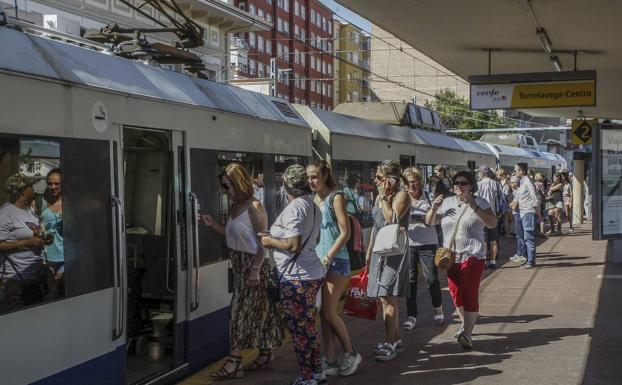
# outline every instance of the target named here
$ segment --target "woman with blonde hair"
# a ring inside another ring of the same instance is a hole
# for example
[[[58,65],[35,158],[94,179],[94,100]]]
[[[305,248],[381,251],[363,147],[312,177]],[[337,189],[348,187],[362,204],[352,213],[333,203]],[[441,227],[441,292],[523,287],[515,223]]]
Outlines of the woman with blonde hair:
[[[244,370],[251,371],[270,366],[273,360],[272,348],[281,344],[282,338],[281,315],[279,307],[269,299],[267,291],[271,271],[270,262],[264,259],[264,249],[259,242],[256,234],[266,231],[268,226],[267,214],[261,202],[254,198],[253,182],[247,170],[240,163],[230,163],[219,176],[221,188],[233,203],[230,210],[231,214],[225,226],[214,221],[210,215],[202,215],[200,222],[211,228],[226,239],[227,246],[231,251],[230,265],[233,271],[233,294],[231,299],[229,329],[230,353],[221,368],[209,375],[213,380],[223,380],[231,378],[240,378],[244,376]],[[260,354],[255,361],[245,368],[241,369],[241,357],[240,352],[244,349],[259,349]]]
[[[402,327],[408,331],[415,327],[418,313],[417,304],[417,289],[419,270],[419,262],[421,262],[422,273],[427,284],[435,312],[434,318],[435,324],[442,324],[444,320],[442,305],[442,296],[437,268],[434,264],[434,260],[438,239],[435,227],[426,225],[425,220],[426,214],[431,208],[431,200],[427,192],[422,190],[422,177],[420,171],[413,167],[408,167],[403,173],[406,183],[406,190],[411,200],[410,215],[408,230],[409,240],[409,274],[410,292],[407,301],[407,318]]]
[[[350,228],[347,210],[347,199],[342,192],[338,190],[338,185],[333,176],[331,169],[326,161],[322,160],[314,162],[307,166],[306,170],[309,186],[314,195],[314,201],[321,211],[322,217],[319,243],[316,247],[316,252],[327,270],[326,277],[321,289],[322,295],[320,314],[322,321],[322,335],[325,356],[322,361],[322,368],[325,375],[335,375],[348,376],[355,373],[362,359],[361,355],[354,350],[345,324],[339,315],[337,310],[341,296],[349,281],[350,263],[348,251],[345,246],[350,236]],[[336,340],[340,341],[344,354],[339,361],[335,351]]]
[[[401,190],[400,185],[404,180],[400,164],[393,160],[385,160],[377,168],[375,178],[378,194],[372,212],[374,223],[371,239],[367,252],[366,260],[369,270],[367,293],[368,297],[379,297],[382,305],[386,336],[385,341],[377,344],[374,354],[376,360],[387,361],[394,359],[398,353],[403,350],[402,342],[399,338],[399,315],[397,297],[409,297],[409,265],[407,249],[402,254],[390,256],[381,256],[372,252],[376,236],[382,227],[398,222],[405,231],[408,227],[409,213],[411,205],[409,196],[406,192]]]

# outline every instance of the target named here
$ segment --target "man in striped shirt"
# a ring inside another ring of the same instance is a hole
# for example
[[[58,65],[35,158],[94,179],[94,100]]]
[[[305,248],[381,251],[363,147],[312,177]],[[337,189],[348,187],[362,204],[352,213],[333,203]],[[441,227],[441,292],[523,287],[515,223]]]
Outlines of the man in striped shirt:
[[[540,210],[540,202],[533,183],[527,174],[527,163],[518,163],[515,167],[516,176],[520,179],[520,186],[514,196],[514,202],[518,204],[520,218],[524,235],[524,240],[527,253],[527,262],[520,268],[527,269],[535,267],[536,263],[536,246],[535,242],[536,220],[536,216],[541,217]]]

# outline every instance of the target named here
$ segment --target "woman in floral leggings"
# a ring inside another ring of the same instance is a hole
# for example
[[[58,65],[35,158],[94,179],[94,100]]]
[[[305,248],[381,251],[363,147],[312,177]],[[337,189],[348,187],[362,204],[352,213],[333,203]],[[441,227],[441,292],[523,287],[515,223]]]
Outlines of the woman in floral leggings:
[[[292,385],[317,385],[319,380],[324,380],[321,367],[320,349],[316,324],[316,297],[322,283],[326,271],[315,251],[321,220],[321,213],[311,198],[305,167],[299,165],[291,165],[285,171],[283,177],[284,187],[287,192],[289,204],[276,219],[268,234],[260,234],[263,247],[274,249],[274,258],[280,278],[280,299],[286,323],[292,336],[295,351],[300,369],[300,376],[292,382]]]

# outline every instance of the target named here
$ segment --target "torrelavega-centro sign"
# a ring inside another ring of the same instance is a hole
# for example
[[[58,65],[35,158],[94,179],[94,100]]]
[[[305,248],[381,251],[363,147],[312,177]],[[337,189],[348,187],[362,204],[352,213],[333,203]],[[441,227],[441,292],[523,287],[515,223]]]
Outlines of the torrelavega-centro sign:
[[[470,107],[475,110],[525,108],[567,107],[596,106],[596,71],[578,71],[539,73],[492,75],[470,76],[468,80],[470,84]]]

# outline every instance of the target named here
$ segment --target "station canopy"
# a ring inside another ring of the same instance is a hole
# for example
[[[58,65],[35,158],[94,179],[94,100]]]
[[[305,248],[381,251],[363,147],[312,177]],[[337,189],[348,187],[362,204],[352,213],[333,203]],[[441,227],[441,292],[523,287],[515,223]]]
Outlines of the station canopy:
[[[592,1],[576,0],[479,0],[463,1],[441,0],[393,0],[388,7],[387,2],[372,0],[336,0],[341,4],[425,54],[464,79],[472,75],[488,75],[488,50],[491,49],[491,74],[545,72],[554,72],[550,56],[557,56],[563,71],[574,71],[575,50],[578,70],[597,70],[597,94],[596,107],[582,107],[583,115],[605,118],[622,119],[622,29],[617,27],[622,13],[622,0],[596,0]],[[577,107],[571,108],[550,108],[525,111],[538,116],[573,117],[577,115]],[[552,55],[546,54],[536,28],[543,28],[552,49]]]

